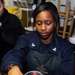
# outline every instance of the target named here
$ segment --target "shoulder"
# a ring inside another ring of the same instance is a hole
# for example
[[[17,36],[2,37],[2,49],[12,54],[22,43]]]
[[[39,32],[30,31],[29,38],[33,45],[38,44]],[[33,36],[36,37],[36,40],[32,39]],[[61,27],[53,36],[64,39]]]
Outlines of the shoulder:
[[[59,50],[61,54],[61,57],[65,59],[70,58],[73,56],[73,52],[74,50],[73,46],[68,40],[60,38],[59,36],[58,38]]]
[[[14,14],[12,14],[9,12],[8,11],[5,7],[4,9],[4,12],[5,16],[6,16],[11,19],[14,18],[19,18]]]
[[[36,40],[35,41],[40,38],[39,37],[39,36],[35,30],[35,32],[31,32],[24,34],[21,36],[20,37],[20,38],[24,38],[30,41]]]
[[[39,36],[37,32],[35,30],[34,32],[30,32],[24,36],[28,37],[27,38],[31,39],[35,38],[36,41],[36,38],[39,38]]]
[[[9,23],[11,24],[12,22],[12,25],[16,27],[17,26],[21,26],[22,25],[19,18],[15,15],[9,13]]]
[[[56,35],[55,36],[59,44],[71,44],[67,39],[63,39],[63,38]]]
[[[10,14],[9,12],[9,19],[11,19],[16,20],[14,19],[19,20],[19,19],[16,15],[12,14]]]
[[[59,48],[61,51],[66,51],[72,49],[73,52],[73,47],[71,43],[66,39],[64,39],[56,35],[55,35]]]

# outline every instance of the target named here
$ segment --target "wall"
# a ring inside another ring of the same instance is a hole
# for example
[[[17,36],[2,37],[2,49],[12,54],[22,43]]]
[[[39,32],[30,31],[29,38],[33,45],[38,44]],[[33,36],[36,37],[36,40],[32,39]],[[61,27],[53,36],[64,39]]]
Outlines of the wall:
[[[75,0],[68,0],[71,1],[71,9],[74,10],[75,6]],[[75,19],[74,20],[74,30],[73,35],[75,38]],[[75,15],[74,17],[75,18]]]
[[[71,3],[71,9],[75,10],[74,9],[75,5],[75,0],[69,0]]]
[[[13,0],[4,0],[5,2],[5,7],[14,7]]]

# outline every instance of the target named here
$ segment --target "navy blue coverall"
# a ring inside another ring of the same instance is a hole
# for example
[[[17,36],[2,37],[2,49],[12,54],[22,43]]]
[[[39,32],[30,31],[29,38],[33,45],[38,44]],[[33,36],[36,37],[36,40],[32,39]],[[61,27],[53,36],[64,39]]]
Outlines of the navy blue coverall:
[[[26,71],[31,70],[40,70],[38,69],[42,67],[40,66],[44,66],[45,70],[44,72],[43,70],[43,73],[47,73],[47,75],[73,75],[74,60],[73,55],[73,49],[72,44],[67,41],[68,40],[63,39],[60,37],[54,34],[52,40],[49,44],[46,44],[42,43],[41,39],[40,38],[40,37],[37,32],[33,32],[33,33],[26,34],[19,37],[18,41],[14,49],[10,50],[5,56],[3,59],[3,61],[2,65],[1,70],[5,70],[8,65],[10,64],[14,64],[18,66],[20,66],[18,67],[22,70],[20,71],[23,71],[23,63],[24,65],[27,61],[27,67],[30,67],[26,69],[28,70]]]

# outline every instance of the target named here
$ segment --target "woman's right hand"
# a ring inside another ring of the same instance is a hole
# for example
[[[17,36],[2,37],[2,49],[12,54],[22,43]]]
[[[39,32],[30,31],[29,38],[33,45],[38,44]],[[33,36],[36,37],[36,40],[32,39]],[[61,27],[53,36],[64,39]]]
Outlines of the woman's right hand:
[[[23,74],[18,66],[14,66],[8,73],[8,75],[23,75]]]

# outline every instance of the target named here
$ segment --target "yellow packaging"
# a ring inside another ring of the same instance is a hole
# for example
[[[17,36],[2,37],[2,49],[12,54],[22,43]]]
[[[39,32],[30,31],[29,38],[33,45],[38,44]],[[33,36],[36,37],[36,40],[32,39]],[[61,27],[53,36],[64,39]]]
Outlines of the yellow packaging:
[[[13,14],[18,11],[19,11],[19,8],[15,7],[10,7],[12,8],[5,8],[7,9],[9,13]]]

